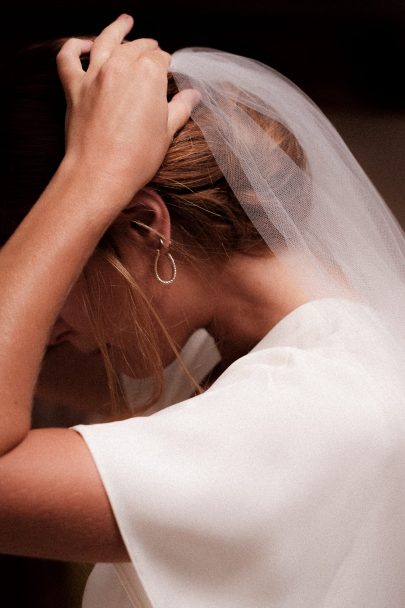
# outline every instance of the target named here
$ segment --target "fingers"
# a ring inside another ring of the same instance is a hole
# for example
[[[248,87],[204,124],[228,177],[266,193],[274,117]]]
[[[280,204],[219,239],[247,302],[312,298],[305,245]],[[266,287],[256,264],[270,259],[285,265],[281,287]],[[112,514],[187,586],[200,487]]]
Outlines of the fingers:
[[[168,127],[170,134],[173,137],[178,130],[185,125],[185,124],[190,117],[192,111],[201,100],[201,96],[199,92],[194,89],[185,89],[175,95],[169,104]]]
[[[171,60],[171,55],[161,49],[156,41],[149,39],[139,39],[132,42],[128,42],[120,47],[120,54],[134,63],[143,55],[143,59],[151,60],[163,68],[167,73]]]
[[[130,57],[135,60],[142,55],[150,52],[158,48],[158,43],[152,39],[140,39],[130,42],[124,40],[125,35],[132,29],[133,23],[133,18],[128,15],[122,15],[103,30],[93,43],[90,54],[90,62],[88,70],[90,75],[98,72],[107,62],[113,58],[120,63],[121,60]]]
[[[89,71],[97,70],[109,59],[115,48],[121,44],[125,36],[129,33],[133,26],[134,22],[133,18],[129,15],[123,14],[103,30],[96,39],[92,47]]]
[[[59,52],[56,58],[58,71],[61,82],[66,94],[69,92],[73,82],[84,74],[80,59],[81,54],[89,53],[93,44],[93,40],[75,38],[71,38],[64,43]]]
[[[73,123],[72,115],[76,124],[87,125],[82,119],[82,115],[91,115],[96,111],[106,116],[103,120],[115,120],[120,129],[122,118],[118,121],[113,116],[117,98],[122,99],[122,107],[129,107],[124,114],[130,125],[140,120],[137,111],[130,111],[135,107],[141,110],[144,114],[143,124],[139,124],[137,128],[142,134],[148,127],[154,139],[161,138],[164,146],[188,120],[194,107],[198,104],[201,98],[199,93],[192,89],[181,91],[167,105],[167,74],[170,66],[171,56],[160,49],[156,41],[148,39],[140,39],[123,44],[125,36],[132,29],[133,19],[127,16],[122,16],[105,28],[95,40],[71,39],[64,44],[57,58],[59,74],[70,106],[69,120]],[[89,68],[84,72],[80,59],[81,54],[90,52]]]
[[[89,75],[97,73],[100,69],[117,51],[122,55],[122,49],[126,50],[125,55],[129,55],[133,61],[142,55],[158,49],[158,44],[155,40],[141,39],[122,45],[125,36],[131,29],[133,25],[133,19],[128,15],[122,15],[103,30],[99,36],[93,40],[77,38],[71,38],[63,45],[57,56],[57,65],[60,78],[67,99],[71,100],[74,96],[75,87],[79,85],[85,73],[80,60],[80,56],[85,53],[90,53],[90,63],[87,71]],[[167,62],[167,67],[170,62],[154,56],[154,60],[162,65]],[[170,56],[162,51],[161,53],[169,58]]]

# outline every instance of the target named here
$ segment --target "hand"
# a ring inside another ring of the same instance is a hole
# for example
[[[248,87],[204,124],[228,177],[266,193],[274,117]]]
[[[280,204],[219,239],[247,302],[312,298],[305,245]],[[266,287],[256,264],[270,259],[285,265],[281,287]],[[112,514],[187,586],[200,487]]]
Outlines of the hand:
[[[193,107],[199,100],[198,92],[192,90],[184,91],[175,96],[171,102],[167,102],[167,73],[171,56],[160,49],[156,41],[148,39],[141,39],[123,44],[123,39],[133,26],[133,18],[127,15],[123,15],[102,31],[95,40],[69,39],[62,47],[57,57],[58,72],[65,92],[67,103],[66,130],[66,159],[76,167],[88,173],[89,178],[111,187],[124,207],[132,199],[133,195],[153,177],[161,164],[176,131],[186,123]],[[84,72],[80,60],[81,54],[91,52],[88,70]]]

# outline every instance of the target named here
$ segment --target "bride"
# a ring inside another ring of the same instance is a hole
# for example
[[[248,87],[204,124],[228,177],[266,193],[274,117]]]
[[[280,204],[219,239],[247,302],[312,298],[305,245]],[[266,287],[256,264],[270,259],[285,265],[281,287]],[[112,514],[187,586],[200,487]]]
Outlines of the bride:
[[[10,192],[2,202],[3,232],[8,238],[0,252],[1,293],[0,380],[2,419],[0,434],[0,550],[7,553],[97,563],[86,588],[83,606],[176,608],[355,607],[401,607],[405,600],[405,477],[404,349],[405,243],[402,231],[331,125],[306,96],[280,75],[260,63],[209,49],[184,49],[170,57],[151,39],[123,43],[134,22],[124,14],[94,39],[68,39],[57,54],[57,68],[66,99],[65,150],[57,157],[63,142],[63,117],[52,126],[56,81],[27,70],[27,83],[17,70],[15,78],[24,120],[10,138]],[[31,406],[44,352],[66,343],[105,363],[113,401],[118,404],[123,389],[132,412],[115,412],[115,420],[65,429],[30,430]],[[28,122],[29,107],[38,112],[39,138],[28,138]],[[55,172],[47,185],[40,177],[55,163]],[[23,170],[26,155],[34,170]],[[49,164],[34,154],[35,144]],[[131,396],[130,386],[143,387]]]

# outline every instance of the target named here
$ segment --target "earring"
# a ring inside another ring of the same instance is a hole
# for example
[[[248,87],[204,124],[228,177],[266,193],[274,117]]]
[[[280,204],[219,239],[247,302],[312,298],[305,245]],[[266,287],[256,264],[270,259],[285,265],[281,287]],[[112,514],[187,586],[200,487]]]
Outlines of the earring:
[[[168,285],[174,282],[176,278],[177,272],[176,264],[172,255],[167,251],[166,255],[169,260],[171,264],[172,270],[172,275],[170,279],[165,280],[159,275],[158,266],[162,248],[164,244],[163,238],[159,238],[160,244],[158,249],[156,250],[156,254],[154,264],[154,270],[156,278],[160,284]]]

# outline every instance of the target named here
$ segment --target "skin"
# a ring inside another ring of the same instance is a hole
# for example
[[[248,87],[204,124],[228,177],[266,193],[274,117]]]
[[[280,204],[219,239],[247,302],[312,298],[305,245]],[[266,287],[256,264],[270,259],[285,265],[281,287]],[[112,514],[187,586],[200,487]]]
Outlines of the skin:
[[[48,345],[58,348],[75,347],[89,357],[96,347],[80,304],[82,285],[81,274],[85,264],[98,265],[108,281],[108,271],[93,253],[99,239],[121,210],[130,205],[148,211],[150,229],[144,237],[143,247],[122,248],[125,263],[153,301],[173,339],[181,346],[197,328],[206,327],[218,341],[225,367],[256,344],[279,320],[306,300],[289,277],[280,259],[267,255],[261,257],[231,256],[226,264],[198,274],[182,260],[178,260],[178,277],[170,287],[159,284],[153,274],[153,260],[161,234],[166,248],[174,231],[163,199],[144,187],[157,171],[174,134],[186,122],[197,99],[196,92],[182,92],[167,105],[166,92],[169,57],[150,39],[121,44],[134,22],[125,15],[106,28],[94,41],[69,39],[58,56],[58,68],[68,103],[66,155],[52,181],[0,254],[0,280],[7,288],[0,291],[0,402],[2,422],[0,432],[0,552],[85,562],[126,561],[128,556],[91,455],[81,437],[71,429],[30,430],[31,405],[44,351]],[[134,363],[139,359],[131,337],[128,317],[119,306],[119,284],[112,299],[108,291],[102,297],[109,314],[108,341],[125,368],[125,358]],[[90,52],[90,68],[83,73],[79,59],[81,53]],[[173,357],[169,348],[162,347],[163,360],[168,364]],[[122,343],[124,357],[117,348]]]

